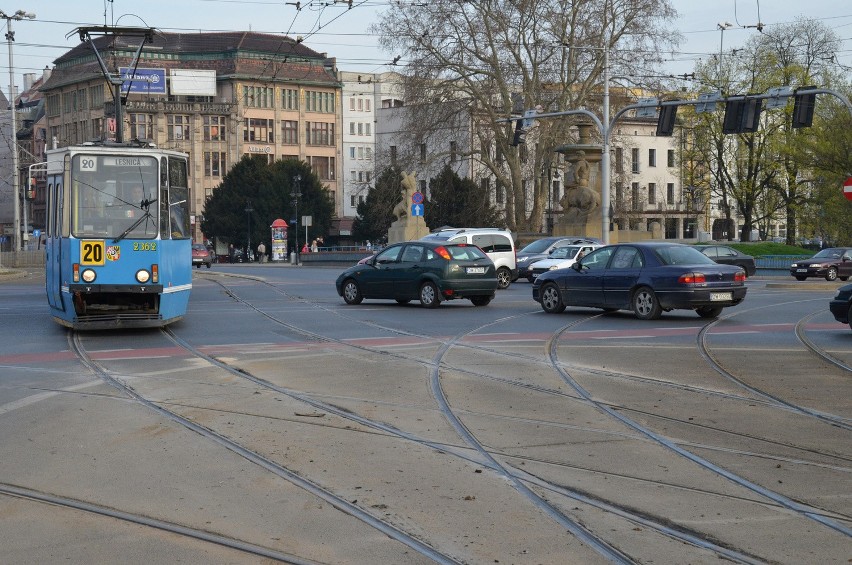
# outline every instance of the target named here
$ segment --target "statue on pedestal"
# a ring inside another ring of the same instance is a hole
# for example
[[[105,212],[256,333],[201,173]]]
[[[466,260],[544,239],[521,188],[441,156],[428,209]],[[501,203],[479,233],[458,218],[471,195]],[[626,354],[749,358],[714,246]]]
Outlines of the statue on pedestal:
[[[391,225],[388,232],[388,243],[416,240],[428,234],[429,230],[422,216],[411,216],[411,207],[413,203],[413,196],[417,190],[415,173],[410,173],[403,172],[401,184],[403,195],[402,200],[393,208],[392,213],[396,219]]]
[[[585,152],[581,150],[577,154],[578,159],[574,167],[574,182],[566,186],[565,192],[560,201],[564,216],[564,222],[570,224],[586,224],[590,215],[600,208],[601,202],[600,196],[596,191],[589,187],[590,167],[585,158]]]

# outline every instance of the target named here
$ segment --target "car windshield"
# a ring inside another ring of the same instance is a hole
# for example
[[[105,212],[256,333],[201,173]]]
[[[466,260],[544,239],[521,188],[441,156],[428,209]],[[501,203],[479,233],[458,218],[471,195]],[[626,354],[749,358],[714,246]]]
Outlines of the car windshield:
[[[555,259],[559,259],[574,258],[577,254],[580,248],[579,246],[569,246],[567,247],[562,247],[554,249],[550,254],[550,258]]]
[[[553,240],[546,240],[542,239],[533,242],[524,247],[521,251],[518,252],[519,254],[524,253],[545,253],[548,248],[553,242]]]
[[[662,247],[655,249],[657,255],[664,265],[687,265],[716,264],[713,260],[694,248],[686,246],[671,246],[669,247]]]
[[[818,252],[813,258],[825,258],[836,259],[841,257],[842,253],[842,249],[832,248],[824,249]]]
[[[196,250],[205,251],[207,250],[205,246],[202,244],[193,244],[192,248]]]

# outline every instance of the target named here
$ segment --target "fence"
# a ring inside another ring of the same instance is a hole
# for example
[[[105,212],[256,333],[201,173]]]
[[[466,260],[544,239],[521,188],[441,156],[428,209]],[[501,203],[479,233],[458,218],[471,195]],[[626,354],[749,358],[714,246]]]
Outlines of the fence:
[[[810,258],[812,255],[769,255],[765,256],[755,257],[755,261],[757,269],[778,270],[789,270],[791,263],[797,260]]]
[[[0,252],[0,268],[43,268],[45,264],[45,253],[43,249],[42,250],[32,251],[6,252]]]

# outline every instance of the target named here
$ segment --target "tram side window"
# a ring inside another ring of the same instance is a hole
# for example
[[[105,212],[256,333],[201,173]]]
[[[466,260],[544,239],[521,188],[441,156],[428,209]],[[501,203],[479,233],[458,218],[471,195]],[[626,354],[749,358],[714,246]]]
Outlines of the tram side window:
[[[170,231],[172,239],[185,239],[190,237],[189,208],[189,194],[186,161],[174,158],[168,158],[169,192],[169,211]]]

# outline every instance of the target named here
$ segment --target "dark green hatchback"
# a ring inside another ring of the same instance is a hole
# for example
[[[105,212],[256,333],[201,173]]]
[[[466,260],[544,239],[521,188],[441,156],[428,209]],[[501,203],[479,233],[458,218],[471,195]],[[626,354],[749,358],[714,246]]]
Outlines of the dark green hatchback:
[[[493,299],[497,286],[496,270],[490,258],[477,246],[466,244],[437,243],[418,240],[390,245],[372,257],[345,270],[336,280],[336,290],[347,304],[359,304],[365,299],[390,299],[402,304],[418,299],[425,308],[436,308],[443,301],[457,299],[470,299],[474,306],[485,306]]]

